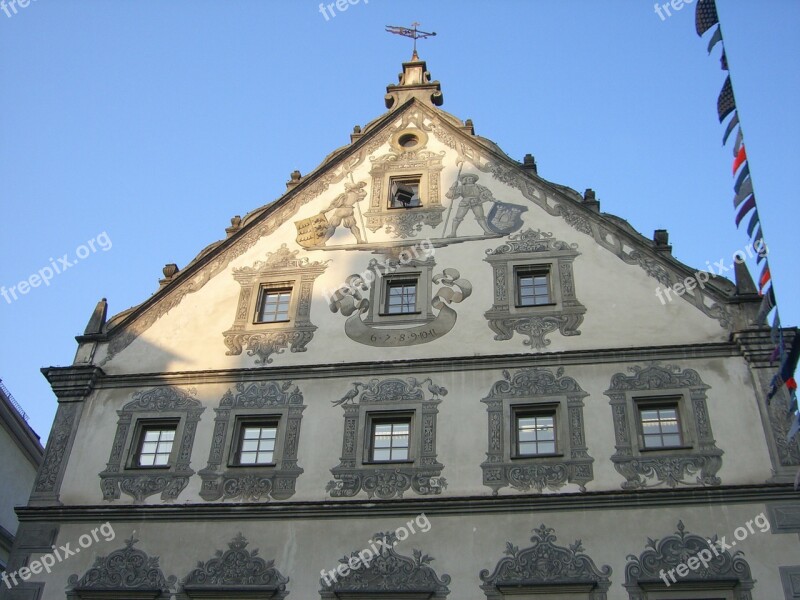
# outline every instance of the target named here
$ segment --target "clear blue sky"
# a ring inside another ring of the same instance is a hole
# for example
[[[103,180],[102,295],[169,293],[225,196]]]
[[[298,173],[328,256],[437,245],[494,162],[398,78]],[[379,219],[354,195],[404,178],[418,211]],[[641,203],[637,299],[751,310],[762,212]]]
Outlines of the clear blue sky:
[[[668,228],[676,257],[699,269],[745,247],[748,238],[733,225],[731,151],[721,147],[722,128],[715,119],[716,99],[725,76],[694,32],[694,3],[661,21],[649,0],[362,1],[326,21],[314,0],[273,0],[35,0],[10,18],[0,12],[0,208],[3,226],[0,285],[12,286],[105,231],[113,247],[92,254],[10,305],[0,297],[2,344],[0,376],[31,416],[34,429],[46,439],[57,403],[39,367],[70,364],[80,335],[98,299],[106,296],[112,315],[146,299],[155,290],[164,263],[187,264],[203,247],[223,237],[230,218],[280,197],[292,169],[308,173],[331,151],[348,142],[352,128],[382,114],[385,85],[396,82],[401,62],[410,58],[410,40],[384,33],[383,25],[408,25],[416,20],[440,35],[420,44],[420,53],[443,88],[446,111],[473,120],[478,133],[493,140],[515,159],[533,152],[543,177],[579,190],[594,187],[605,211],[622,216],[648,237],[655,228]],[[718,0],[718,4],[784,325],[800,322],[796,260],[797,188],[800,79],[800,4],[794,0]]]

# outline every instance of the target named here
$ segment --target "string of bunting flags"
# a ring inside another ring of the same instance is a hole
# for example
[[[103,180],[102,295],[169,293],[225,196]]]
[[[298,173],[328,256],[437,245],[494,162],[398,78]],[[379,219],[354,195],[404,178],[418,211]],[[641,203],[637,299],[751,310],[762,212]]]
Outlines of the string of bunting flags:
[[[755,247],[765,247],[766,245],[750,171],[742,126],[739,119],[721,28],[719,21],[715,0],[698,0],[696,7],[696,32],[702,38],[709,30],[714,29],[708,44],[709,55],[718,44],[721,48],[721,68],[728,73],[717,101],[718,118],[722,125],[728,119],[722,141],[723,148],[729,140],[733,138],[733,162],[735,223],[738,229],[748,216],[747,235]],[[776,300],[776,296],[768,259],[765,253],[757,253],[756,265],[763,263],[758,281],[758,290],[762,300],[756,319],[756,325],[767,326],[770,313],[772,313],[771,340],[775,347],[770,358],[772,363],[778,362],[779,367],[771,382],[767,397],[767,403],[785,387],[790,398],[788,417],[793,420],[787,436],[787,441],[791,441],[800,430],[800,416],[797,399],[797,385],[794,376],[800,354],[800,335],[795,335],[791,347],[787,349]]]

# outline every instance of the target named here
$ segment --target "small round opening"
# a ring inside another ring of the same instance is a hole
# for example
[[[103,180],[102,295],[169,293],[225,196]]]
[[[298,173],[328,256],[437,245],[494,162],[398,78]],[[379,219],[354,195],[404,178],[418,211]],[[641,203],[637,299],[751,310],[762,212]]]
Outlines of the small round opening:
[[[400,136],[398,140],[399,145],[404,148],[413,148],[419,144],[419,139],[416,135],[409,133]]]

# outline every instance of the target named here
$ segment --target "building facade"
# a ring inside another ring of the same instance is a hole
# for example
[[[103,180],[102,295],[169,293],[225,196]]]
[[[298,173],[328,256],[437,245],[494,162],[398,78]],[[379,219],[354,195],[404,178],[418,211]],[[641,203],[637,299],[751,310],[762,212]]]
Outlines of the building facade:
[[[231,222],[226,238],[207,247],[183,270],[167,264],[158,292],[138,306],[107,319],[105,300],[98,305],[79,343],[73,366],[44,368],[60,406],[28,506],[18,511],[21,527],[9,569],[18,579],[1,589],[15,600],[187,598],[399,598],[710,599],[795,599],[800,593],[800,507],[792,484],[800,462],[799,445],[787,442],[787,398],[764,402],[770,350],[769,331],[754,324],[760,300],[744,265],[736,265],[736,282],[699,272],[673,258],[665,230],[647,239],[619,217],[603,213],[591,189],[582,194],[539,177],[533,157],[514,161],[467,123],[443,111],[441,88],[416,54],[385,95],[387,112],[351,134],[351,140],[305,177],[295,171],[282,198]]]
[[[19,523],[15,511],[15,507],[26,505],[38,470],[42,462],[44,450],[37,435],[27,422],[26,415],[0,379],[0,456],[4,457],[0,465],[0,480],[3,484],[0,488],[0,571],[5,571],[8,563]]]

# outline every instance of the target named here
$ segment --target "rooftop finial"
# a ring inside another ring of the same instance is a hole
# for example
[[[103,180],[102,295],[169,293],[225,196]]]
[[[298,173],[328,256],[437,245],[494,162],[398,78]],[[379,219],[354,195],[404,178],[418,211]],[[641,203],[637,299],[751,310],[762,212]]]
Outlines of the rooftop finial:
[[[386,31],[391,33],[408,37],[413,38],[413,46],[412,61],[419,61],[416,44],[418,39],[423,39],[437,35],[436,32],[426,32],[416,29],[421,23],[414,22],[411,29],[399,26],[386,26]]]

